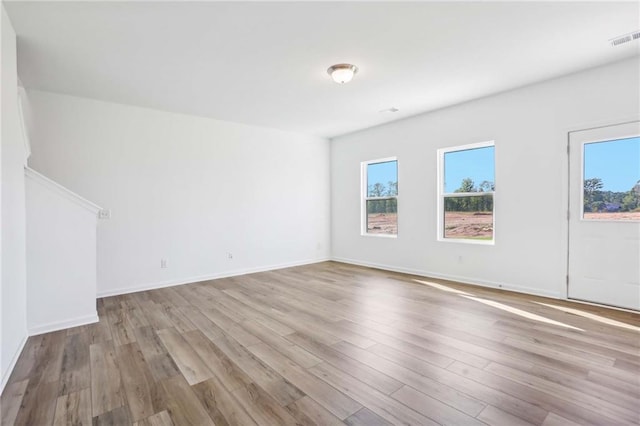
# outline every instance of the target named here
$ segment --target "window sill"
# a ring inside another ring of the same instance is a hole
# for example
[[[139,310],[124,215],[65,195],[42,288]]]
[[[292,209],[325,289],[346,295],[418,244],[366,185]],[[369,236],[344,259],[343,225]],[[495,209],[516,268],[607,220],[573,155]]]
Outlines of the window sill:
[[[438,238],[437,242],[452,243],[458,243],[476,245],[494,246],[495,244],[495,240],[485,240],[463,239],[441,238]]]
[[[361,236],[365,237],[384,238],[393,239],[397,239],[397,234],[379,234],[365,233],[361,233]]]

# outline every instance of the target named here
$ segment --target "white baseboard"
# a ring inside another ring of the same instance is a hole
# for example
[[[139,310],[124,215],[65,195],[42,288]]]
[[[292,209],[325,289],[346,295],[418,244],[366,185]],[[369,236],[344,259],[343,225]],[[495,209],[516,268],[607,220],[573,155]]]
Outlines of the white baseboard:
[[[189,284],[216,279],[231,277],[286,268],[324,262],[331,260],[328,256],[323,258],[299,261],[244,269],[193,277],[150,283],[112,290],[102,291],[98,291],[97,296],[99,298],[132,293],[180,285]]]
[[[3,374],[0,384],[0,393],[1,395],[6,385],[23,350],[28,338],[28,334],[25,334],[18,347],[17,351],[15,352],[7,369]]]
[[[64,329],[88,324],[98,322],[99,319],[96,311],[95,313],[88,315],[62,321],[54,322],[40,325],[28,328],[29,336],[33,336],[49,332],[56,331]]]
[[[389,271],[409,274],[429,278],[434,278],[458,282],[477,286],[507,290],[515,292],[557,299],[566,299],[559,292],[543,291],[537,288],[517,286],[511,284],[501,283],[467,277],[437,273],[429,271],[400,267],[372,262],[346,258],[334,257],[331,260],[339,262]]]

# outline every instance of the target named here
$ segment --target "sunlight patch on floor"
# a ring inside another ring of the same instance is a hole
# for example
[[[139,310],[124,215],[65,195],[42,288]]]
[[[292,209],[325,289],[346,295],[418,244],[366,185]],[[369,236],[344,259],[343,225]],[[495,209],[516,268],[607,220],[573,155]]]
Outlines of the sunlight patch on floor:
[[[586,318],[594,320],[605,324],[619,327],[628,329],[633,331],[640,332],[640,327],[635,326],[622,322],[618,321],[605,317],[591,313],[567,307],[548,304],[540,302],[535,302],[535,303],[548,307]]]
[[[427,285],[438,289],[444,291],[458,294],[463,295],[471,295],[471,294],[463,291],[439,284],[427,281],[415,279],[412,281],[419,283]]]
[[[535,314],[525,311],[497,302],[466,295],[460,295],[463,297],[500,309],[523,317],[537,321],[555,325],[571,329],[581,331],[585,330],[560,322]]]

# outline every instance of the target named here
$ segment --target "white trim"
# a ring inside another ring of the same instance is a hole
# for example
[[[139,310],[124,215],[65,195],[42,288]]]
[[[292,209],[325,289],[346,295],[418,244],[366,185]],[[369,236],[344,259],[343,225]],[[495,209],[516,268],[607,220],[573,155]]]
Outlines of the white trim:
[[[25,167],[25,176],[63,197],[86,209],[92,213],[97,215],[97,214],[102,208],[66,188],[34,170],[28,167]]]
[[[591,129],[618,125],[619,124],[626,124],[635,121],[640,121],[640,114],[632,114],[615,117],[611,117],[601,120],[577,123],[564,127],[563,132],[563,137],[566,137],[566,143],[565,150],[566,159],[563,163],[562,200],[564,200],[566,209],[561,211],[562,217],[562,232],[566,237],[562,244],[563,251],[566,255],[565,270],[566,277],[570,279],[569,274],[569,241],[570,235],[569,225],[570,215],[575,214],[571,209],[571,199],[572,195],[570,189],[571,167],[571,157],[570,153],[571,141],[570,139],[571,133],[583,131]],[[567,278],[561,290],[564,299],[569,300],[568,293],[569,282]]]
[[[564,131],[567,133],[574,133],[598,129],[606,127],[610,127],[627,124],[630,124],[636,121],[640,121],[640,114],[632,114],[614,118],[609,118],[601,120],[580,123],[564,127]]]
[[[18,113],[20,125],[22,131],[25,154],[24,164],[26,165],[28,159],[31,155],[31,148],[30,139],[24,116],[22,97],[23,98],[24,88],[19,86],[17,99],[18,107]]]
[[[93,323],[99,322],[99,318],[96,311],[96,313],[89,315],[74,318],[62,321],[58,321],[33,327],[28,328],[29,336],[35,336],[41,334],[65,329]]]
[[[578,141],[580,152],[580,189],[579,193],[580,197],[580,212],[578,220],[587,222],[608,223],[616,222],[617,223],[638,223],[640,220],[618,220],[610,219],[606,220],[596,219],[589,219],[585,218],[584,203],[585,161],[585,146],[589,144],[614,142],[620,140],[640,138],[640,135],[636,132],[632,132],[624,135],[626,136],[612,138],[602,137],[598,137],[592,140],[588,138]],[[617,126],[618,125],[610,125],[599,128],[580,131],[569,132],[569,139],[573,134],[585,131],[590,132]],[[623,123],[619,126],[635,123],[633,122],[629,123]]]
[[[378,197],[365,197],[365,201],[373,201],[382,200],[393,199],[397,199],[397,196],[382,196]]]
[[[606,307],[616,307],[614,303],[627,306],[637,312],[638,307],[628,305],[630,299],[634,301],[636,293],[632,291],[623,295],[616,292],[614,288],[604,291],[585,294],[580,292],[581,289],[595,289],[574,276],[580,265],[580,259],[574,255],[573,246],[580,245],[580,238],[583,233],[579,228],[585,226],[610,227],[615,223],[616,232],[623,231],[627,227],[635,228],[640,224],[640,220],[606,220],[585,218],[584,204],[585,158],[585,147],[589,144],[612,142],[627,139],[634,139],[640,137],[640,116],[630,116],[622,119],[602,121],[592,124],[585,124],[583,128],[573,128],[567,131],[566,189],[567,215],[564,223],[566,235],[566,284],[564,289],[567,300],[578,301],[587,302]]]
[[[609,305],[577,299],[571,299],[567,297],[566,300],[572,302],[580,304],[593,306],[597,307],[610,309],[619,311],[624,312],[632,313],[637,315],[638,311],[636,310]]]
[[[462,238],[442,238],[438,240],[438,242],[447,243],[463,243],[467,244],[476,245],[495,246],[495,239],[489,240],[480,239],[466,238],[468,239]],[[495,217],[494,220],[495,223]]]
[[[530,287],[524,287],[467,277],[437,273],[423,270],[400,267],[373,262],[337,257],[333,257],[332,260],[338,262],[367,267],[389,271],[403,273],[428,278],[434,278],[452,281],[465,284],[511,291],[526,294],[551,298],[556,299],[563,299],[561,292],[545,291],[539,289]]]
[[[470,244],[477,245],[494,246],[496,239],[496,190],[488,192],[468,193],[445,193],[444,170],[445,172],[444,158],[446,153],[471,150],[492,147],[494,148],[494,186],[495,184],[495,170],[496,166],[495,155],[495,140],[490,140],[481,142],[437,149],[436,168],[437,174],[436,178],[437,192],[437,214],[436,241],[441,242]],[[486,240],[464,239],[458,238],[444,238],[444,203],[445,197],[483,196],[491,194],[493,203],[493,221],[492,240]]]
[[[365,233],[361,235],[363,237],[384,238],[398,239],[398,235],[396,234],[381,234],[369,233]]]
[[[237,270],[226,272],[179,279],[143,284],[129,287],[97,292],[97,298],[107,297],[144,291],[174,286],[190,284],[217,279],[237,276],[255,273],[275,270],[324,262],[332,260],[328,257],[324,257],[317,259],[312,259],[287,263]]]
[[[18,350],[14,354],[7,368],[2,377],[2,380],[0,384],[0,393],[1,395],[10,377],[21,354],[23,350],[29,336],[26,333],[18,347]]]
[[[495,192],[496,191],[488,191],[486,192],[466,192],[450,193],[442,194],[443,196],[447,198],[468,197],[479,197],[487,195],[489,195],[493,196]]]
[[[397,156],[390,156],[392,157],[387,157],[373,160],[369,160],[361,162],[364,166],[371,164],[383,163],[388,162],[397,161]]]
[[[444,154],[448,152],[453,152],[471,150],[495,146],[495,140],[488,140],[488,141],[466,144],[456,146],[440,148],[438,150],[438,154]]]

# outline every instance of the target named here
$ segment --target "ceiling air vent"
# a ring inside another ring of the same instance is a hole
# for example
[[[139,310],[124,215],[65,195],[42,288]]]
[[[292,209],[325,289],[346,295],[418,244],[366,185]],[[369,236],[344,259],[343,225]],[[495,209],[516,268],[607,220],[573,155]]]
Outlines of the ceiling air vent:
[[[630,33],[614,38],[610,40],[612,46],[617,46],[631,41],[640,39],[640,30]]]

